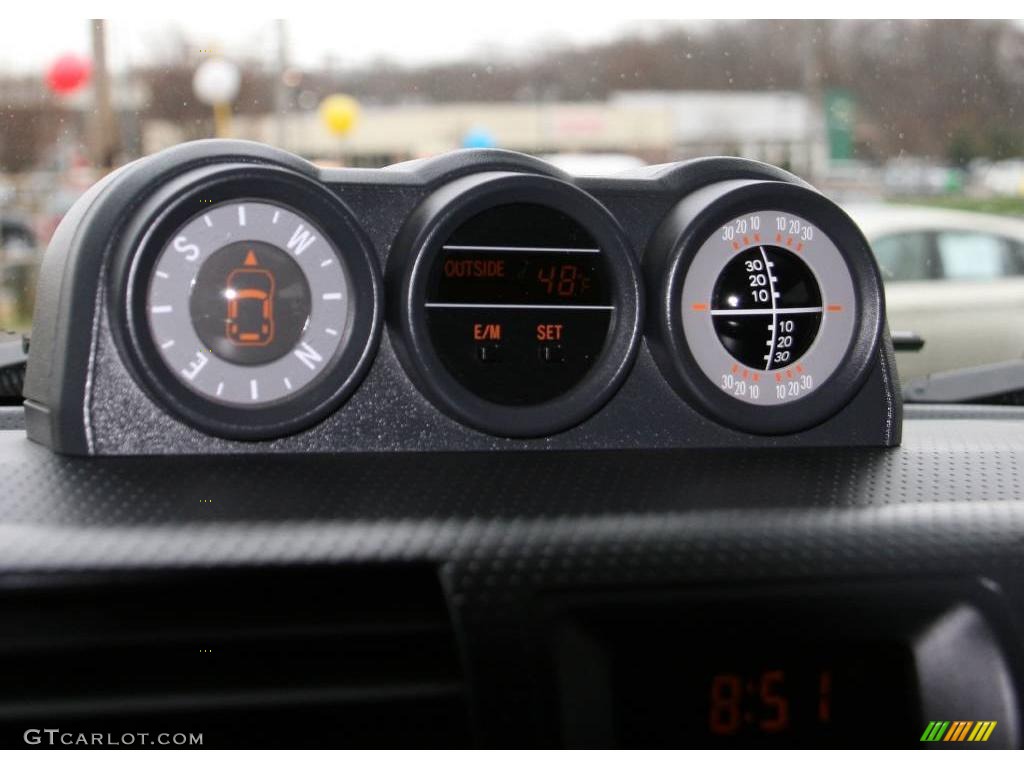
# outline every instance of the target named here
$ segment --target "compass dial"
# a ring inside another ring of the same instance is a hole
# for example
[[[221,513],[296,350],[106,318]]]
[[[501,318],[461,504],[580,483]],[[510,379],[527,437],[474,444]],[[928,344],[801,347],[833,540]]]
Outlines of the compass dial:
[[[150,276],[145,310],[152,338],[164,363],[181,384],[210,401],[254,407],[296,396],[322,374],[348,338],[350,282],[341,254],[314,223],[290,209],[273,203],[255,200],[237,200],[214,206],[188,220],[164,247]]]

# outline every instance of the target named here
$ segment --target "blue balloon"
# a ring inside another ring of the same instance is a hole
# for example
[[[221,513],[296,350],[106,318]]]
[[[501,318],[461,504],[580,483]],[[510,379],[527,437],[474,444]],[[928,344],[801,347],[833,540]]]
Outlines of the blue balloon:
[[[480,127],[474,127],[469,129],[462,139],[462,148],[468,148],[479,149],[492,148],[496,147],[497,143],[494,137],[487,129]]]

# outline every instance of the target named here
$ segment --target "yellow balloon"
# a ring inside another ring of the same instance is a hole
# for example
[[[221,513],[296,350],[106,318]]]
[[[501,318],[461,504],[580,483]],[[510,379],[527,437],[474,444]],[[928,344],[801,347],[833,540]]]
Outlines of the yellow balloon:
[[[351,131],[359,117],[359,105],[357,101],[348,95],[336,94],[327,97],[322,102],[319,109],[320,116],[325,125],[330,132],[337,135],[345,135]]]

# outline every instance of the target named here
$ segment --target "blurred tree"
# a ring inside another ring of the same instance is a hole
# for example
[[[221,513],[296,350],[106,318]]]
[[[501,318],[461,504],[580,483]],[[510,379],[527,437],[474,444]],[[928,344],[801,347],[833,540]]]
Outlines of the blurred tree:
[[[986,154],[990,159],[997,160],[1024,156],[1024,130],[1019,126],[1012,127],[1002,126],[989,128],[986,137]]]
[[[979,154],[1000,157],[1024,153],[1024,31],[1019,24],[999,21],[762,21],[664,25],[657,34],[635,32],[614,40],[583,46],[546,44],[527,57],[511,58],[499,51],[479,54],[469,60],[411,67],[383,60],[342,68],[335,61],[301,76],[301,87],[289,87],[286,110],[312,110],[330,93],[348,93],[365,105],[467,101],[503,101],[604,100],[613,92],[634,89],[691,90],[804,90],[811,81],[816,92],[839,87],[849,92],[857,105],[854,145],[856,158],[871,160],[906,154],[946,158],[959,164]],[[145,86],[150,98],[137,116],[140,121],[155,118],[175,121],[189,138],[211,136],[210,111],[196,101],[191,88],[192,75],[203,54],[200,46],[172,27],[154,44],[151,64],[126,75]],[[5,123],[0,135],[0,163],[30,165],[55,134],[50,121],[58,108],[50,102],[17,105],[3,98],[5,81],[0,78],[0,105]],[[271,62],[237,61],[244,73],[235,111],[241,114],[269,113],[274,107],[278,76]]]
[[[980,145],[977,141],[973,132],[963,129],[958,129],[951,135],[946,155],[948,161],[951,165],[962,168],[967,166],[970,162],[980,155]]]

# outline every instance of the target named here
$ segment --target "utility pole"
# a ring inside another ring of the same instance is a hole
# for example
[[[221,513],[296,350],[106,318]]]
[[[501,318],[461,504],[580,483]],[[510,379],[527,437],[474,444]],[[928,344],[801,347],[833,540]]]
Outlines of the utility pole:
[[[825,22],[813,20],[805,20],[800,23],[802,27],[802,70],[803,90],[808,106],[805,129],[806,157],[806,167],[803,172],[814,183],[818,183],[827,170],[828,163],[827,142],[824,111],[824,97],[821,79],[821,49],[825,32]]]
[[[106,170],[112,166],[118,147],[117,125],[112,108],[109,71],[106,56],[106,21],[101,19],[94,19],[89,22],[91,35],[93,66],[93,89],[94,99],[91,130],[93,164],[97,169]]]
[[[283,19],[276,19],[275,24],[277,43],[277,67],[274,92],[274,102],[276,133],[276,146],[283,149],[287,148],[287,115],[289,88],[285,81],[288,65],[287,22]]]

